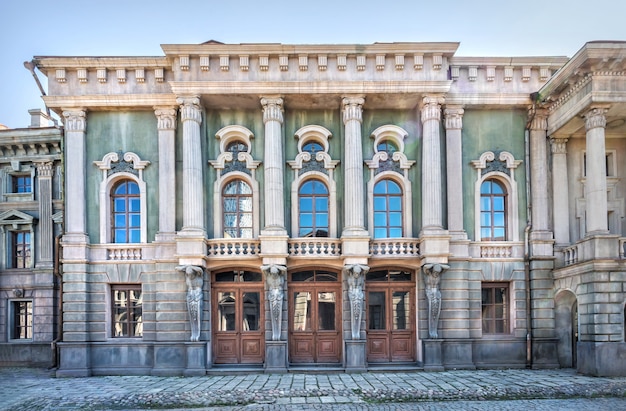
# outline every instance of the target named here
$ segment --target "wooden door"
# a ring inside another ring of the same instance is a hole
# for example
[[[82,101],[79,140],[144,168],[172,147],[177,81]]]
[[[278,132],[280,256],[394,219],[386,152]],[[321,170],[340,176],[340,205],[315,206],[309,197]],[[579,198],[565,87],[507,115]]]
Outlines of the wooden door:
[[[253,281],[249,283],[243,282],[243,276],[235,275],[236,281],[215,281],[213,289],[213,326],[214,334],[213,339],[214,363],[221,364],[262,363],[264,359],[263,298],[262,281]],[[254,273],[254,277],[260,278],[260,274]],[[228,272],[228,278],[232,272]]]
[[[309,271],[305,273],[294,273],[291,278],[289,291],[290,301],[290,339],[289,343],[290,361],[294,363],[336,363],[340,361],[341,351],[341,326],[340,316],[341,304],[340,300],[341,292],[340,284],[336,273],[331,273]]]
[[[411,362],[415,360],[415,309],[414,284],[406,283],[407,277],[389,277],[385,280],[381,280],[374,271],[374,280],[367,283],[366,303],[367,307],[366,315],[367,327],[367,357],[369,362]]]

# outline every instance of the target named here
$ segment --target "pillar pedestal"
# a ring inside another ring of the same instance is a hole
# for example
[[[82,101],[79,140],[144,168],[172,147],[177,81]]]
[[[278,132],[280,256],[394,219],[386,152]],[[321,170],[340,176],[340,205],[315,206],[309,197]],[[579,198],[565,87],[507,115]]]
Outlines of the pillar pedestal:
[[[265,341],[265,373],[287,373],[287,341]]]
[[[423,341],[424,347],[424,370],[431,372],[437,372],[444,371],[443,362],[442,347],[443,343],[443,339],[428,339]]]
[[[345,354],[346,352],[345,361],[346,361],[345,368],[345,372],[362,372],[366,371],[366,341],[362,340],[349,340],[345,342]]]

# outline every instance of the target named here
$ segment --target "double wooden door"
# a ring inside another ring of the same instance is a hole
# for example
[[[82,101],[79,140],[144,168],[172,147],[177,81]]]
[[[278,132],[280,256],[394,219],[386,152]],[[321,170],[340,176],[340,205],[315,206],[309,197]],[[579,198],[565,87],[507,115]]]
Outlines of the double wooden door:
[[[291,363],[338,363],[341,358],[341,287],[337,273],[318,271],[292,273],[289,290],[289,304],[290,308],[289,323],[290,330],[289,335],[289,355]]]
[[[373,272],[367,284],[366,300],[367,308],[366,312],[367,334],[367,358],[369,362],[411,362],[415,360],[415,284],[408,281],[412,278],[412,272],[390,271],[383,275],[384,272]]]
[[[263,289],[262,277],[260,273],[237,271],[229,271],[228,273],[216,273],[212,291],[213,305],[213,347],[214,363],[219,364],[260,363],[264,362],[264,350]]]

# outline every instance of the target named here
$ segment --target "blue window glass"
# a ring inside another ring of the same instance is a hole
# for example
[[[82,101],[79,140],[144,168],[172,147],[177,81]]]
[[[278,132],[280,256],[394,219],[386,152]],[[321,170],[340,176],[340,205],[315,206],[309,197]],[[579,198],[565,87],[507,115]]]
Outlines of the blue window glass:
[[[253,223],[252,189],[244,180],[233,180],[226,184],[222,192],[222,197],[223,204],[222,217],[225,238],[252,238],[253,233],[252,229]]]
[[[111,198],[112,210],[112,242],[117,243],[137,243],[141,241],[140,237],[141,227],[141,215],[140,211],[141,205],[140,192],[138,184],[131,180],[122,180],[113,187]]]
[[[328,190],[325,184],[318,180],[313,179],[305,182],[299,187],[299,226],[298,235],[301,237],[328,237],[329,233],[329,195]],[[320,145],[317,143],[309,143],[306,145],[315,144]]]
[[[382,180],[374,185],[374,238],[396,238],[403,237],[403,229],[402,190],[398,183],[391,180]]]
[[[481,228],[480,232],[482,241],[505,241],[507,228],[506,217],[506,207],[507,197],[505,188],[501,183],[493,179],[488,179],[481,184],[480,213],[480,220]]]

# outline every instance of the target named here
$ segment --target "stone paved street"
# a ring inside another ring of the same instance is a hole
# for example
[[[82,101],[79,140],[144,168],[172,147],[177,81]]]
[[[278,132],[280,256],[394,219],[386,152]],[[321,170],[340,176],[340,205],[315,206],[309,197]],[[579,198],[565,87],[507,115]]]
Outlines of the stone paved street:
[[[169,377],[137,376],[74,378],[54,378],[50,371],[16,368],[0,368],[0,410],[109,410],[132,409],[182,409],[217,406],[219,410],[354,410],[421,409],[428,410],[451,409],[475,410],[498,409],[510,410],[519,409],[578,409],[613,410],[626,409],[626,378],[603,378],[582,376],[571,370],[505,370],[449,371],[437,373],[416,372],[345,374],[275,374],[211,375],[200,377]]]

